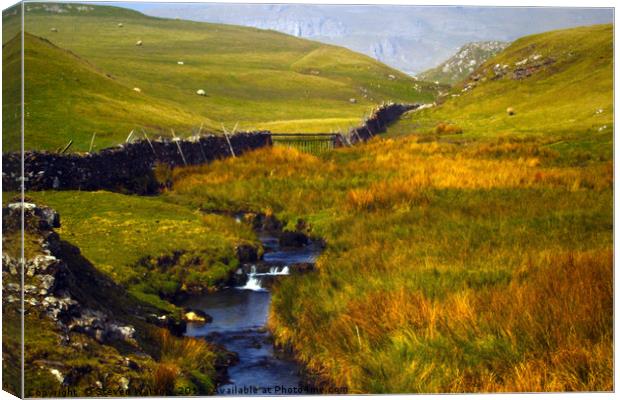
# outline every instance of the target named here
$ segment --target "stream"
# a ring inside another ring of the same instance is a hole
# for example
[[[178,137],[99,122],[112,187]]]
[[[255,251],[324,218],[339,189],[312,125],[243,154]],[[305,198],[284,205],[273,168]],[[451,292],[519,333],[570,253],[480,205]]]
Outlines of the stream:
[[[186,336],[205,338],[209,341],[223,346],[228,350],[237,353],[239,361],[228,368],[229,382],[221,385],[217,388],[216,395],[275,395],[308,394],[299,390],[304,387],[297,363],[289,357],[275,349],[266,326],[271,301],[270,284],[274,279],[283,279],[296,268],[295,264],[306,263],[313,263],[320,252],[320,247],[312,243],[300,248],[281,248],[277,237],[261,234],[259,237],[265,250],[263,261],[245,265],[236,272],[241,277],[239,285],[225,288],[215,293],[190,297],[182,305],[187,308],[200,310],[210,315],[214,319],[210,324],[187,323]]]

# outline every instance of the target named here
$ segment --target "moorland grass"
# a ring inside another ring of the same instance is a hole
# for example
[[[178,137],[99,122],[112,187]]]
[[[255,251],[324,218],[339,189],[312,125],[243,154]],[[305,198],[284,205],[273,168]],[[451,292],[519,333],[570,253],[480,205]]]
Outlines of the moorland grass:
[[[309,221],[312,233],[324,237],[330,245],[319,259],[317,273],[283,280],[275,291],[270,323],[279,344],[293,345],[299,358],[314,372],[354,392],[411,392],[581,390],[610,390],[612,384],[611,331],[612,167],[607,163],[598,163],[582,168],[552,166],[552,158],[522,159],[463,151],[463,146],[436,142],[419,144],[416,139],[378,140],[355,149],[336,152],[322,159],[281,148],[257,151],[242,158],[177,172],[171,201],[217,208],[271,210],[292,223],[300,217]]]
[[[613,311],[612,292],[613,208],[613,166],[610,154],[611,134],[598,126],[597,117],[609,121],[612,106],[609,47],[611,27],[595,27],[549,33],[547,47],[544,34],[515,42],[500,58],[534,42],[538,51],[572,48],[577,56],[555,62],[557,69],[546,70],[523,81],[490,80],[465,95],[448,99],[441,107],[416,113],[387,132],[394,138],[375,138],[368,143],[315,156],[280,147],[259,150],[240,157],[173,171],[173,187],[160,198],[140,198],[107,193],[43,192],[32,196],[60,210],[63,220],[62,235],[79,246],[97,266],[120,281],[131,282],[131,263],[139,261],[137,255],[154,255],[180,246],[195,250],[193,232],[203,235],[210,254],[230,255],[231,241],[254,239],[248,228],[236,227],[232,221],[212,217],[204,227],[194,210],[250,210],[274,213],[293,227],[300,217],[307,221],[310,234],[323,237],[328,244],[313,273],[290,277],[275,286],[269,323],[278,344],[290,345],[310,371],[352,393],[613,390]],[[439,122],[463,128],[462,135],[436,131]],[[164,389],[175,369],[174,365],[158,371]],[[575,100],[575,118],[552,118],[566,115]],[[509,120],[504,108],[514,106],[517,114]],[[156,284],[159,295],[166,285],[149,275]],[[164,230],[152,218],[162,218]],[[142,272],[154,263],[144,262]],[[594,116],[594,106],[604,110]]]

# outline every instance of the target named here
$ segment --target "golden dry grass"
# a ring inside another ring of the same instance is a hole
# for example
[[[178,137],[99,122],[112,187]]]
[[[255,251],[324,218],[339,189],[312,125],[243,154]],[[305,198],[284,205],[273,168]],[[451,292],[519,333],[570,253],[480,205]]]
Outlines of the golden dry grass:
[[[329,243],[313,274],[283,280],[274,295],[270,324],[279,343],[293,346],[300,361],[321,377],[354,393],[612,390],[612,265],[611,204],[614,166],[606,161],[576,165],[558,162],[557,154],[540,139],[516,140],[450,141],[417,136],[396,139],[377,139],[360,146],[317,157],[282,147],[257,151],[240,158],[174,171],[174,188],[168,195],[176,201],[208,208],[269,210],[293,224],[300,216],[308,221],[313,233],[324,237]]]

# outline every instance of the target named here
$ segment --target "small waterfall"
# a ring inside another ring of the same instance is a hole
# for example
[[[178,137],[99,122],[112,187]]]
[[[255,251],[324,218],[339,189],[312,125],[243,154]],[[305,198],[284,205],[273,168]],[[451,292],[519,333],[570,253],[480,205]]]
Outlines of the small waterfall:
[[[261,286],[261,282],[259,278],[258,278],[253,274],[248,274],[248,280],[244,286],[238,287],[236,288],[242,290],[263,291],[267,291]]]
[[[290,271],[288,266],[278,267],[270,267],[268,272],[258,273],[255,265],[250,266],[250,271],[247,275],[248,280],[244,286],[240,286],[235,288],[242,290],[264,291],[268,290],[262,287],[261,276],[276,276],[289,275]]]
[[[289,273],[289,268],[288,266],[284,266],[280,269],[277,267],[270,267],[269,271],[268,273],[260,274],[258,275],[288,275]]]
[[[261,286],[261,280],[256,276],[262,274],[257,274],[257,270],[255,265],[252,264],[250,273],[247,274],[248,279],[245,285],[243,286],[236,287],[236,289],[244,290],[261,291],[266,291],[266,289]]]

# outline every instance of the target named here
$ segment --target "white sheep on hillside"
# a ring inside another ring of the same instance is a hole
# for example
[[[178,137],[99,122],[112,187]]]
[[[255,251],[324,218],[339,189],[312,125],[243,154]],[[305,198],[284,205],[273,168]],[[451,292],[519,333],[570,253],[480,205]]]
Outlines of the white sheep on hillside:
[[[143,43],[142,40],[138,40],[136,43],[136,46],[142,46]]]
[[[202,96],[206,96],[206,92],[202,89],[200,89],[196,91],[196,94]]]

